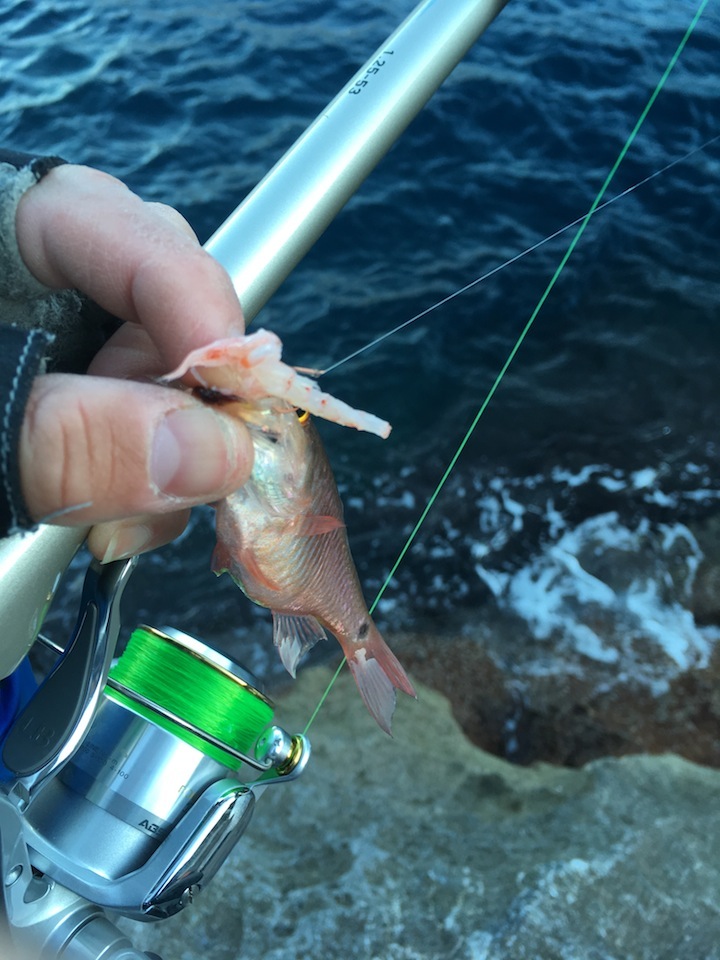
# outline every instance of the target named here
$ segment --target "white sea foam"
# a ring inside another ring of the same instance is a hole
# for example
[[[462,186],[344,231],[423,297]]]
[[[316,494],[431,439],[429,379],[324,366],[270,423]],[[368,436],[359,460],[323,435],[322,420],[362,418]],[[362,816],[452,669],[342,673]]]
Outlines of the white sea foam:
[[[499,599],[528,623],[534,636],[544,640],[558,634],[578,652],[597,661],[614,662],[618,657],[617,651],[603,643],[599,635],[581,620],[577,606],[586,608],[590,605],[606,607],[614,602],[614,593],[606,584],[583,569],[576,557],[569,549],[569,541],[576,537],[572,534],[565,537],[544,556],[522,569],[510,580],[506,589]]]
[[[633,528],[625,524],[615,511],[586,520],[551,543],[512,575],[499,575],[494,571],[478,567],[478,573],[491,589],[500,606],[525,620],[533,636],[541,641],[551,639],[556,650],[607,664],[622,664],[623,674],[646,680],[659,693],[669,674],[706,665],[720,630],[698,627],[689,608],[682,603],[690,599],[692,583],[702,556],[695,537],[682,523],[652,525],[646,518]],[[673,560],[674,578],[663,568],[663,561],[671,556]],[[663,663],[665,681],[658,678],[657,663]],[[602,562],[608,551],[612,551],[612,563]],[[546,656],[544,646],[537,651],[540,661]],[[640,640],[643,653],[638,653],[637,644]]]
[[[579,471],[575,472],[562,468],[556,467],[552,470],[551,475],[552,480],[556,483],[566,485],[570,487],[578,487],[587,483],[596,474],[604,474],[608,468],[601,465],[592,464],[583,466]]]
[[[599,485],[610,492],[618,492],[626,488],[627,483],[625,479],[620,479],[610,476],[597,478]]]
[[[500,597],[506,592],[510,579],[510,575],[499,571],[495,571],[485,568],[481,564],[477,564],[475,569],[478,576],[488,587],[496,598]]]
[[[633,488],[637,490],[648,488],[654,485],[658,476],[658,470],[649,467],[633,472],[630,477]]]

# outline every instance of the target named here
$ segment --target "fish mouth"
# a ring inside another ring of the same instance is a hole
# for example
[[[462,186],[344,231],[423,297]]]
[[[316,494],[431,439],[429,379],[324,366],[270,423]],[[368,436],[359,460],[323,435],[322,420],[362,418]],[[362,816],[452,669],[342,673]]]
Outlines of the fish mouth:
[[[232,403],[242,403],[242,398],[215,388],[204,386],[196,386],[191,390],[192,395],[207,405],[216,406],[226,405]]]

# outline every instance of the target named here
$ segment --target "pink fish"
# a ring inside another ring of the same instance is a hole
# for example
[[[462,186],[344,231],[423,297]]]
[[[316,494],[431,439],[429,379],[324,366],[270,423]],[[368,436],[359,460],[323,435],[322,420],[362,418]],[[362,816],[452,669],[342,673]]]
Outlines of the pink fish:
[[[347,539],[342,506],[328,458],[307,411],[316,412],[329,419],[387,436],[390,425],[322,393],[317,385],[280,361],[281,343],[275,335],[261,330],[251,335],[213,343],[190,354],[181,366],[163,379],[175,380],[189,372],[205,388],[223,394],[228,404],[225,409],[241,417],[250,429],[255,457],[249,483],[216,505],[218,542],[213,556],[213,570],[218,574],[227,571],[251,600],[273,611],[273,639],[283,663],[293,677],[301,656],[329,631],[338,639],[366,706],[383,730],[389,733],[398,689],[411,696],[416,694],[401,665],[380,634],[367,609]]]

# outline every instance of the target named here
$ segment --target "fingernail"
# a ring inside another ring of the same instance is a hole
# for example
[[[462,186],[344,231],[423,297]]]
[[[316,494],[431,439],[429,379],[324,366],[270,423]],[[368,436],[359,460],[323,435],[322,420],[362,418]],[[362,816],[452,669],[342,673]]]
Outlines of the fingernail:
[[[101,560],[101,564],[106,564],[117,560],[129,558],[143,551],[151,542],[153,538],[152,530],[144,525],[138,524],[131,526],[119,526],[111,537]]]
[[[181,499],[200,499],[211,496],[227,482],[228,471],[234,467],[238,453],[238,439],[228,419],[206,407],[178,409],[167,415],[160,423],[156,431],[151,451],[150,476],[156,492]]]

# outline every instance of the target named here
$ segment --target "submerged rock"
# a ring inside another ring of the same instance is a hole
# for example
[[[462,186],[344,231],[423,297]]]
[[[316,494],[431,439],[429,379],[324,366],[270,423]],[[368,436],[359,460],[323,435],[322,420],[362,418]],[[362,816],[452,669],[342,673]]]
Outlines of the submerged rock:
[[[403,697],[398,704],[392,740],[382,735],[366,712],[348,675],[342,675],[311,729],[313,756],[300,781],[266,790],[247,833],[207,890],[180,916],[154,925],[125,924],[137,944],[160,953],[165,960],[351,960],[716,960],[720,955],[720,838],[715,810],[720,774],[673,756],[604,759],[574,770],[541,764],[525,767],[510,764],[473,746],[459,729],[445,698],[421,687],[418,704]],[[302,729],[331,675],[320,668],[302,674],[294,690],[278,704],[277,719],[290,730]]]

